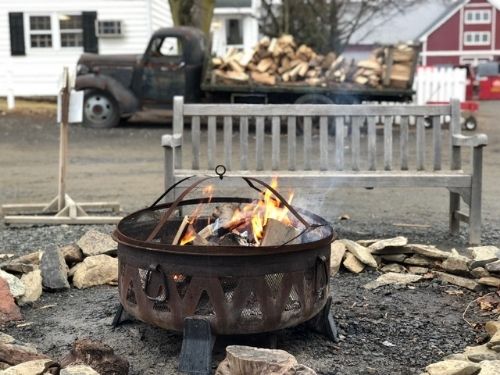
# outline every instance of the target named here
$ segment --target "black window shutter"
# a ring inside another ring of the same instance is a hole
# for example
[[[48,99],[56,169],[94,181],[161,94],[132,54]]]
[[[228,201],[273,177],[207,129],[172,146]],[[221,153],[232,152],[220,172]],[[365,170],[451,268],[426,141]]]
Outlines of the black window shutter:
[[[82,12],[83,41],[84,52],[94,53],[98,53],[98,39],[96,35],[95,24],[97,17],[97,12]]]
[[[11,52],[11,56],[18,56],[25,55],[24,26],[23,13],[9,13],[10,38]]]

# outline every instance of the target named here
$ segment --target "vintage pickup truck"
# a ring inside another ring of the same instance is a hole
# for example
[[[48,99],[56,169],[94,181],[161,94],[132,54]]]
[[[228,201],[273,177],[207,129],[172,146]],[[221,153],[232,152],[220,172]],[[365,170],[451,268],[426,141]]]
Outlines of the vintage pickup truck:
[[[337,103],[350,104],[365,101],[410,101],[413,93],[410,88],[403,89],[386,87],[374,88],[353,85],[320,87],[303,84],[296,85],[279,84],[269,86],[252,83],[244,84],[215,84],[210,81],[210,62],[209,46],[204,35],[200,30],[189,27],[162,28],[152,35],[144,54],[140,55],[107,55],[83,54],[78,61],[76,84],[76,90],[85,90],[84,113],[84,125],[91,127],[102,128],[113,127],[119,124],[121,119],[125,120],[135,113],[152,109],[172,109],[173,96],[182,95],[186,102],[226,103],[230,102],[247,103],[275,103],[328,104]]]

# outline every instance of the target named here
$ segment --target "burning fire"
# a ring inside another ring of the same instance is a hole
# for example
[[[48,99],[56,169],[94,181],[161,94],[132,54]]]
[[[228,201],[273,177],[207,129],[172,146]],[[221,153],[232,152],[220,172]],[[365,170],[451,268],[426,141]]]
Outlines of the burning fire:
[[[196,237],[196,232],[194,228],[194,224],[195,224],[202,211],[204,203],[200,203],[195,209],[191,215],[187,219],[187,227],[186,231],[184,235],[181,239],[179,243],[180,246],[183,246],[193,241]],[[210,203],[213,196],[213,190],[214,190],[212,185],[208,185],[202,189],[202,194],[204,197],[208,197],[208,203]]]
[[[237,208],[224,218],[222,213],[213,224],[208,223],[206,227],[201,232],[196,232],[194,225],[202,213],[203,204],[198,205],[191,215],[184,218],[184,221],[179,230],[183,234],[178,243],[182,246],[191,243],[197,239],[200,244],[212,235],[219,236],[229,233],[235,234],[241,238],[248,240],[248,245],[253,244],[259,246],[265,234],[267,224],[270,219],[276,220],[287,226],[293,226],[288,214],[289,210],[281,205],[281,202],[274,195],[270,189],[266,189],[261,195],[259,199],[253,202]],[[211,198],[213,193],[213,187],[209,186],[203,190],[203,194]],[[278,187],[278,181],[274,177],[270,186],[276,191]],[[286,201],[290,204],[293,198],[293,192]]]
[[[234,215],[231,221],[234,222],[238,222],[245,218],[250,220],[253,235],[255,240],[259,243],[263,237],[265,227],[269,219],[274,219],[287,225],[291,225],[291,222],[288,216],[288,209],[285,207],[280,207],[280,201],[275,197],[271,190],[266,189],[262,197],[256,203],[252,203],[244,206],[241,211],[237,210]],[[278,184],[277,179],[273,178],[270,186],[275,190],[277,190]],[[287,201],[290,205],[293,199],[293,193],[291,193]]]

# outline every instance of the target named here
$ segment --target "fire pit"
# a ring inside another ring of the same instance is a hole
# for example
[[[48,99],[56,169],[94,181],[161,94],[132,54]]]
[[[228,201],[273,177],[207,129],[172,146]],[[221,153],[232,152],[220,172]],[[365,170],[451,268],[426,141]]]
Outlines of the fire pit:
[[[187,358],[200,357],[200,353],[190,353],[194,344],[190,344],[190,335],[211,342],[211,335],[253,334],[275,331],[310,321],[315,328],[335,339],[335,328],[330,314],[329,281],[330,244],[334,236],[332,227],[322,218],[308,211],[294,207],[281,196],[274,187],[254,178],[244,177],[248,185],[258,191],[260,198],[211,197],[210,188],[202,189],[203,197],[186,199],[189,194],[214,177],[198,179],[172,203],[156,204],[177,185],[171,188],[150,207],[126,216],[118,225],[113,235],[118,243],[119,277],[118,281],[120,302],[126,312],[142,321],[170,330],[185,332],[181,359],[181,369]]]

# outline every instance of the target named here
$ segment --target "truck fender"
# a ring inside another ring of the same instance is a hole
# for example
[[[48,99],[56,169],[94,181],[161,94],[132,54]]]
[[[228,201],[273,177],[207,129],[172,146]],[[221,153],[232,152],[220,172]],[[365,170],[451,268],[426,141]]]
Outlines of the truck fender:
[[[139,101],[136,97],[133,92],[124,86],[118,81],[111,77],[107,76],[92,74],[84,74],[86,75],[77,76],[75,82],[75,90],[96,89],[110,93],[114,97],[118,104],[121,114],[133,113],[139,110]]]

